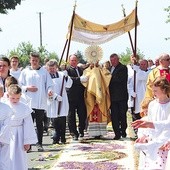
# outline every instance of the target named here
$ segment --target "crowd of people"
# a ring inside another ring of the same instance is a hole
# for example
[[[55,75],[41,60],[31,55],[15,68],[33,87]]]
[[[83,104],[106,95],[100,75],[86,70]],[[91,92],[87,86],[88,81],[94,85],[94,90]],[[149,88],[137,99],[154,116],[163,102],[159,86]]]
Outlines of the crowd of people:
[[[52,137],[52,144],[66,144],[66,124],[67,120],[70,134],[74,141],[84,137],[85,129],[91,138],[100,138],[107,134],[107,125],[110,121],[115,135],[114,140],[118,140],[127,137],[127,115],[128,107],[132,115],[132,126],[136,135],[135,148],[141,151],[139,169],[165,169],[168,161],[168,154],[170,147],[170,58],[169,54],[162,53],[154,63],[152,60],[141,59],[138,55],[131,55],[131,62],[127,66],[121,63],[119,55],[115,53],[110,55],[110,60],[101,65],[97,62],[89,63],[86,67],[79,65],[78,57],[74,54],[69,56],[69,65],[65,67],[61,70],[56,60],[47,60],[43,66],[40,63],[40,54],[32,52],[29,57],[30,65],[25,68],[19,68],[19,58],[15,55],[9,58],[4,56],[0,57],[0,139],[0,169],[4,170],[11,169],[9,170],[27,169],[26,155],[31,149],[31,144],[36,144],[38,152],[44,151],[43,146],[43,135],[44,129],[48,129],[49,120],[51,121],[55,132]],[[145,114],[142,114],[142,106],[145,106]]]

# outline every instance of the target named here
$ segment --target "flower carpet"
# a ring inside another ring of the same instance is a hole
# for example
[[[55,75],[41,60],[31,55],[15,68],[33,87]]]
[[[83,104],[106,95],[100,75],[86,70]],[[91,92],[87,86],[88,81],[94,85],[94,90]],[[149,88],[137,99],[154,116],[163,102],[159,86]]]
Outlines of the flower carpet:
[[[30,159],[32,167],[28,170],[38,170],[42,169],[47,170],[45,169],[56,170],[118,170],[137,170],[138,160],[138,153],[134,149],[133,145],[134,141],[129,138],[134,135],[130,125],[130,121],[128,119],[128,124],[127,135],[128,137],[117,140],[113,140],[114,134],[110,125],[108,125],[108,131],[107,135],[99,139],[89,138],[87,131],[84,137],[79,139],[78,141],[73,141],[71,137],[68,134],[67,139],[68,143],[65,145],[61,145],[55,144],[57,145],[48,144],[45,148],[45,152],[36,152],[35,151],[36,155],[31,155]]]
[[[134,170],[135,168],[135,164],[133,154],[133,147],[132,142],[134,142],[127,138],[126,138],[116,141],[113,140],[114,134],[113,132],[108,132],[107,136],[102,137],[104,138],[98,139],[89,139],[87,135],[84,138],[77,142],[78,141],[73,141],[66,147],[61,156],[57,162],[52,169],[61,170],[92,170],[90,169],[97,170],[104,170],[125,169],[130,169]]]

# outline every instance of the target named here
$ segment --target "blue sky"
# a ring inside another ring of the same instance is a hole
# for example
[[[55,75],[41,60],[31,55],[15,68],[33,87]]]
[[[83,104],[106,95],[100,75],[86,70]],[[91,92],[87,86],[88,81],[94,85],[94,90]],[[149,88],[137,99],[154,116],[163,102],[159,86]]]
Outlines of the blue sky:
[[[38,47],[40,43],[39,28],[39,17],[38,12],[42,12],[42,43],[49,52],[56,52],[60,57],[65,43],[67,30],[69,22],[70,21],[75,1],[71,0],[26,0],[21,2],[21,5],[17,6],[16,10],[9,11],[8,15],[0,15],[0,26],[4,32],[0,32],[0,37],[1,43],[0,54],[7,54],[8,50],[11,50],[17,47],[19,43],[28,41],[36,47]],[[146,59],[150,58],[154,59],[163,52],[170,53],[170,41],[165,41],[164,38],[170,36],[170,23],[166,25],[167,13],[163,10],[169,5],[169,0],[139,0],[138,5],[138,16],[140,23],[137,30],[138,35],[137,38],[137,46],[144,54]],[[135,8],[135,0],[98,0],[94,1],[88,0],[77,0],[76,13],[86,19],[99,24],[108,24],[116,22],[123,18],[123,14],[121,6],[123,3],[127,15]],[[124,53],[127,47],[131,48],[128,34],[125,34],[109,42],[102,45],[101,46],[103,50],[103,57],[102,61],[108,60],[111,53]],[[71,41],[70,53],[74,53],[78,50],[84,52],[88,45],[83,44]],[[133,42],[134,40],[134,29],[131,32]]]

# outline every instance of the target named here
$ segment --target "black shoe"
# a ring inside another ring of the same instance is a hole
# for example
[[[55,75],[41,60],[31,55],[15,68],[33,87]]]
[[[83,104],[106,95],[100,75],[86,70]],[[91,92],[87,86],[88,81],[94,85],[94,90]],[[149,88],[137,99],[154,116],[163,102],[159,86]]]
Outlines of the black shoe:
[[[44,132],[48,133],[48,127],[44,127]]]
[[[66,139],[61,139],[61,143],[66,143]]]
[[[73,140],[78,140],[78,135],[74,135],[73,138]]]
[[[126,132],[125,134],[124,132],[121,136],[124,138],[128,137],[127,136]]]
[[[51,144],[59,144],[59,141],[53,140],[53,143]]]
[[[79,128],[79,133],[80,137],[84,137],[84,130],[80,130]]]
[[[61,144],[66,144],[66,142],[62,142],[61,140]]]
[[[101,135],[93,137],[96,139],[100,139],[101,137]]]
[[[122,135],[122,138],[126,138],[128,136],[126,135]]]
[[[82,133],[81,132],[80,137],[84,137],[84,133]]]
[[[37,143],[36,145],[38,152],[43,152],[44,150],[42,146],[42,144]]]
[[[116,136],[112,139],[115,140],[119,140],[120,138],[120,136]]]

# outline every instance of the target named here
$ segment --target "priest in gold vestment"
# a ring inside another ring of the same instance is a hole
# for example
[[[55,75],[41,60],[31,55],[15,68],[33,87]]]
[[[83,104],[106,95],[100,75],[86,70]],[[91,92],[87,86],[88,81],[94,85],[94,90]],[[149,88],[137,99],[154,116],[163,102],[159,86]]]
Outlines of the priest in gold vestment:
[[[109,71],[105,68],[99,66],[98,63],[92,64],[86,69],[84,70],[83,75],[89,77],[89,81],[82,84],[86,87],[85,94],[85,101],[87,109],[88,128],[87,128],[89,136],[92,137],[99,138],[107,134],[107,125],[110,120],[110,109],[109,111],[110,105],[110,101],[109,88],[109,84],[111,77],[111,75]]]

